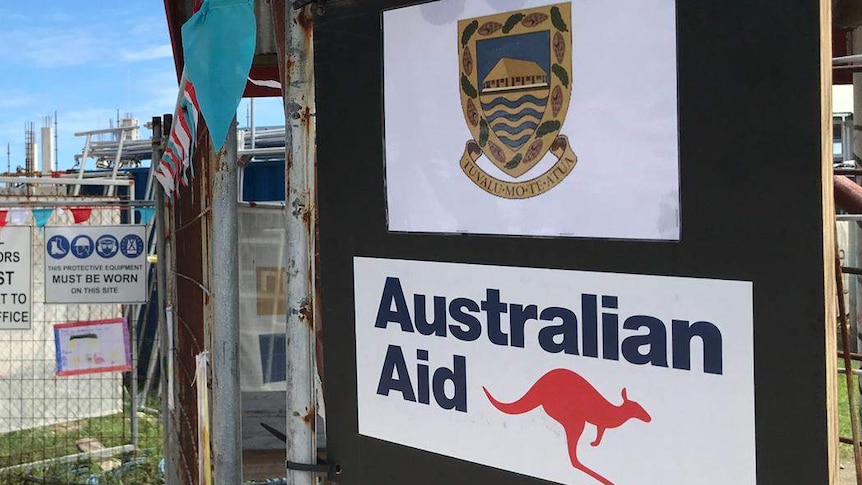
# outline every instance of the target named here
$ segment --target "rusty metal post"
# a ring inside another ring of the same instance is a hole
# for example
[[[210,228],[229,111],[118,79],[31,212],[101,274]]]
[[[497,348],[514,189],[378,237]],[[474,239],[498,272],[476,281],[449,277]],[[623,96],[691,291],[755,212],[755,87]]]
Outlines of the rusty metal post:
[[[214,485],[236,485],[242,483],[241,408],[239,361],[238,229],[237,218],[237,122],[234,116],[224,148],[214,156],[215,168],[213,179],[212,228],[213,254],[212,259],[213,292],[212,361],[212,441],[214,457]]]
[[[850,326],[847,319],[844,296],[843,281],[843,273],[841,269],[839,250],[836,237],[835,253],[837,298],[838,302],[838,314],[840,331],[842,339],[842,346],[846,381],[847,387],[849,412],[850,416],[853,445],[856,481],[857,485],[862,485],[862,449],[860,449],[860,426],[857,412],[859,400],[857,381],[852,372],[853,367],[850,348]]]
[[[315,331],[314,324],[314,279],[315,169],[316,152],[315,148],[313,42],[313,16],[308,6],[296,10],[291,2],[286,2],[285,31],[287,77],[284,83],[286,130],[286,200],[288,211],[286,226],[287,232],[287,337],[286,341],[287,367],[286,397],[287,403],[287,459],[289,463],[316,464],[316,416],[314,382]],[[293,485],[311,485],[318,482],[318,477],[308,472],[287,468],[287,482]]]
[[[169,338],[170,333],[167,326],[171,323],[166,319],[167,284],[167,270],[166,239],[167,233],[164,189],[159,183],[155,183],[155,227],[157,261],[156,263],[158,334],[160,342],[160,351],[161,358],[160,375],[161,387],[164,391],[162,400],[163,440],[163,454],[165,462],[165,483],[179,483],[178,448],[178,434],[172,414],[173,410],[170,405],[171,400],[167,397],[170,368],[167,364],[169,354],[172,350]],[[156,165],[161,158],[163,150],[163,133],[170,130],[171,117],[166,115],[164,126],[161,118],[155,116],[152,120],[153,129],[152,146],[152,163]]]
[[[853,105],[854,109],[853,134],[853,157],[857,164],[857,169],[862,159],[862,73],[857,72],[853,74]],[[852,31],[852,54],[862,54],[862,27],[859,27]]]
[[[853,125],[850,131],[852,135],[852,157],[856,164],[855,168],[859,168],[862,158],[862,73],[853,73]],[[862,350],[860,330],[860,318],[862,318],[862,282],[858,276],[852,276],[850,285],[853,298],[851,304],[851,329],[856,350]],[[862,226],[857,222],[849,222],[851,239],[855,243],[851,257],[854,266],[859,264],[862,259]],[[852,54],[862,54],[862,26],[852,31]],[[862,177],[857,176],[851,179],[857,183],[862,183]]]

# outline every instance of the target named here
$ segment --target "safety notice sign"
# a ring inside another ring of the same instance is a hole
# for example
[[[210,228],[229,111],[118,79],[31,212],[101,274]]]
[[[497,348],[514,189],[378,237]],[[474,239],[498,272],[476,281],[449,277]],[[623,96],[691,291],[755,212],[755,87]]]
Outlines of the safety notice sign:
[[[45,293],[46,303],[141,303],[146,301],[146,275],[145,228],[141,225],[123,225],[125,226],[49,227],[45,228]]]
[[[31,251],[31,226],[8,226],[0,228],[0,330],[25,330],[30,328],[31,316],[31,284],[32,280]]]

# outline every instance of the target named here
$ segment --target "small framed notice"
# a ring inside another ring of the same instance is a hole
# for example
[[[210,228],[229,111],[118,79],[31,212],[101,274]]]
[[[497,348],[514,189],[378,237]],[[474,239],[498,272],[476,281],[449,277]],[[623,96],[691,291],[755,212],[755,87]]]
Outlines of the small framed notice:
[[[54,332],[56,351],[57,375],[64,376],[108,372],[124,372],[132,369],[129,334],[125,318],[107,320],[70,322],[54,325]]]

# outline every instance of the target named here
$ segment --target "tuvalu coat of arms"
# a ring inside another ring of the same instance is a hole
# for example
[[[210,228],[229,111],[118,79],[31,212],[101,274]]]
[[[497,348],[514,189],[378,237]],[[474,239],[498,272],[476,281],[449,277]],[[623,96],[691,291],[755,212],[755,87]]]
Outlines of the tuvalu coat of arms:
[[[463,171],[477,186],[495,196],[511,199],[523,199],[537,196],[555,187],[573,170],[578,161],[565,136],[559,134],[565,119],[571,97],[572,63],[571,4],[559,4],[462,20],[458,22],[460,74],[460,96],[464,115],[469,129],[474,139],[467,142],[460,164]],[[522,177],[537,165],[549,151],[558,161],[542,174],[527,180],[511,182],[492,177],[475,162],[484,154],[498,169],[515,179]]]

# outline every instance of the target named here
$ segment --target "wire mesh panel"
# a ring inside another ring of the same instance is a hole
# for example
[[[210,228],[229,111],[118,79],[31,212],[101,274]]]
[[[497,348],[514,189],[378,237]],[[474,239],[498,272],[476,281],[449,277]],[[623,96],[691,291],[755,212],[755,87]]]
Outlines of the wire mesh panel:
[[[58,376],[54,326],[63,322],[92,321],[129,317],[132,322],[131,335],[139,335],[148,348],[157,348],[153,341],[156,332],[146,332],[137,321],[146,323],[146,312],[139,312],[141,306],[125,307],[119,304],[45,304],[45,232],[43,226],[116,225],[129,220],[130,209],[116,207],[74,208],[37,208],[11,209],[6,223],[32,226],[32,252],[31,324],[29,330],[0,330],[0,484],[25,483],[90,484],[133,483],[137,484],[160,483],[161,431],[155,392],[149,392],[150,401],[132,405],[132,373],[108,372]],[[132,369],[137,372],[137,345],[132,344]],[[142,377],[147,377],[149,368],[145,365]],[[135,416],[131,411],[135,408],[142,409]],[[13,211],[20,213],[11,218]]]

